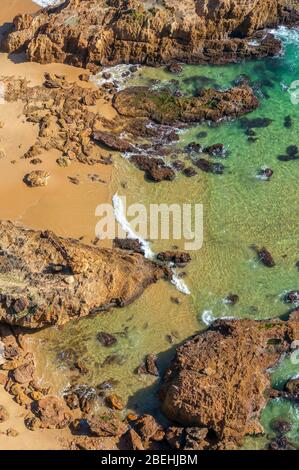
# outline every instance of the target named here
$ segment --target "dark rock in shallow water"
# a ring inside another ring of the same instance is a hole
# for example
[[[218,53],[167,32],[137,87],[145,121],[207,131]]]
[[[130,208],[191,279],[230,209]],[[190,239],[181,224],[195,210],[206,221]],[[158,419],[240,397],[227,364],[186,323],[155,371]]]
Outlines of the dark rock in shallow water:
[[[127,250],[136,252],[144,255],[144,250],[142,247],[141,242],[137,239],[123,239],[115,238],[114,241],[114,246],[123,250]]]
[[[173,162],[172,166],[178,171],[182,171],[185,167],[185,163],[180,160],[177,160]]]
[[[206,153],[207,153],[211,156],[216,157],[223,157],[226,155],[226,151],[224,145],[225,144],[217,143],[205,148],[204,148],[203,152]]]
[[[298,291],[294,290],[287,293],[284,297],[284,301],[287,303],[294,303],[299,302],[299,289]]]
[[[286,150],[287,154],[287,155],[292,156],[292,157],[297,155],[298,153],[298,147],[295,145],[291,145],[289,146],[288,146]]]
[[[255,248],[258,256],[259,261],[261,261],[265,266],[269,267],[273,267],[275,266],[275,262],[270,252],[264,247],[260,249],[259,248]]]
[[[291,379],[286,383],[284,388],[286,392],[288,392],[292,397],[299,398],[299,380],[298,378],[296,379]]]
[[[196,170],[192,167],[188,167],[183,170],[183,174],[187,177],[192,177],[196,175],[197,174]]]
[[[256,132],[252,129],[250,128],[245,130],[245,134],[249,137],[254,137],[256,136]]]
[[[242,118],[241,121],[240,121],[243,128],[251,129],[254,128],[264,128],[269,126],[273,121],[272,119],[266,118],[255,118],[251,119],[247,118]]]
[[[291,423],[282,418],[275,418],[270,422],[270,426],[273,430],[274,431],[281,435],[288,433],[290,430],[291,432],[292,427]]]
[[[290,161],[299,159],[299,156],[295,155],[280,155],[277,157],[279,161],[287,162]]]
[[[130,160],[140,169],[144,171],[147,177],[151,180],[155,182],[160,182],[164,180],[172,181],[175,177],[175,171],[170,167],[166,165],[163,159],[159,158],[152,158],[146,155],[133,155]]]
[[[189,253],[183,252],[168,251],[166,252],[162,252],[158,253],[157,258],[159,261],[166,262],[170,262],[175,264],[176,265],[184,265],[190,262],[191,261],[191,257]]]
[[[172,63],[168,65],[167,70],[172,73],[175,74],[180,74],[183,70],[183,66],[181,64],[177,63]]]
[[[242,74],[237,77],[237,78],[233,80],[232,84],[234,85],[232,86],[236,86],[249,85],[250,81],[250,77],[248,75]]]
[[[92,135],[92,137],[94,141],[103,145],[110,148],[110,149],[122,152],[127,152],[132,151],[132,145],[127,141],[121,138],[115,134],[106,132],[99,131],[95,131]]]
[[[280,436],[275,439],[269,444],[269,449],[272,450],[286,450],[291,449],[289,442],[285,436]]]
[[[97,334],[97,340],[105,347],[110,347],[116,344],[117,342],[117,341],[116,337],[108,333],[104,332],[101,332]]]
[[[259,173],[259,176],[263,179],[268,180],[273,176],[274,172],[272,169],[268,168],[262,168]]]
[[[223,174],[224,170],[224,165],[223,165],[219,163],[214,163],[209,161],[202,158],[199,159],[194,161],[194,164],[203,171],[209,173],[219,174]]]
[[[144,362],[140,364],[136,370],[136,373],[140,375],[145,374],[156,376],[159,376],[159,371],[157,365],[157,356],[154,354],[148,354],[145,358]]]
[[[188,152],[201,153],[202,151],[202,146],[198,143],[194,142],[190,142],[185,148],[186,151]]]
[[[229,294],[226,298],[226,300],[225,298],[226,303],[233,305],[235,305],[239,300],[239,296],[236,294]]]
[[[202,131],[198,133],[197,136],[199,139],[204,138],[205,138],[209,135],[208,134],[206,131]]]
[[[291,128],[293,124],[292,121],[292,119],[290,115],[289,115],[285,117],[284,120],[284,127],[287,128]]]
[[[69,402],[72,406],[77,407],[77,399],[79,404],[80,409],[85,413],[90,413],[96,406],[98,398],[96,391],[94,388],[84,384],[78,385],[71,387],[65,391],[63,395],[66,402],[69,406]]]

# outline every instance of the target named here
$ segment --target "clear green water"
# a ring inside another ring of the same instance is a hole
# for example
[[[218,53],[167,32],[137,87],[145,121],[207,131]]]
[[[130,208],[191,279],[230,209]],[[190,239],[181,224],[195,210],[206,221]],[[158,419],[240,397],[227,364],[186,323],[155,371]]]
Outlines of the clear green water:
[[[133,371],[146,353],[154,352],[158,354],[162,371],[173,353],[174,345],[203,327],[202,314],[208,310],[213,317],[228,316],[258,319],[281,316],[289,310],[280,298],[284,291],[298,288],[298,240],[299,216],[298,191],[299,161],[282,162],[277,160],[278,155],[285,154],[287,145],[299,145],[299,105],[292,105],[288,88],[293,81],[299,79],[299,32],[280,30],[285,42],[285,53],[283,57],[220,67],[200,66],[185,66],[182,75],[174,76],[161,69],[143,68],[135,83],[147,83],[156,78],[166,82],[174,78],[178,80],[183,93],[193,94],[201,86],[229,87],[240,74],[247,75],[252,85],[256,86],[261,105],[249,118],[266,117],[274,120],[268,128],[256,129],[258,141],[250,144],[239,121],[224,122],[217,126],[198,125],[182,133],[180,145],[182,149],[188,142],[197,141],[204,145],[222,142],[229,151],[223,175],[208,175],[201,172],[191,179],[180,174],[175,181],[156,184],[146,182],[142,173],[121,157],[116,159],[116,168],[112,191],[127,196],[128,203],[141,202],[147,206],[151,203],[202,203],[204,207],[204,245],[200,251],[192,253],[193,260],[187,269],[186,283],[191,291],[190,297],[180,294],[170,285],[163,283],[153,286],[134,304],[124,309],[67,325],[62,331],[54,328],[40,335],[39,347],[45,364],[57,377],[57,382],[61,387],[72,375],[57,356],[57,351],[72,348],[89,363],[90,372],[85,378],[79,377],[71,380],[85,381],[94,385],[112,377],[120,380],[115,390],[128,404],[129,409],[158,411],[159,404],[155,393],[159,386],[154,378],[135,376]],[[290,435],[291,442],[299,444],[298,429],[298,410],[296,405],[277,400],[269,403],[264,411],[262,420],[267,433],[265,437],[246,440],[246,448],[262,448],[270,437],[270,423],[275,415],[290,417],[294,425]],[[267,247],[275,258],[276,267],[270,270],[257,262],[254,251],[250,248],[253,244]],[[299,367],[284,361],[273,375],[274,384],[281,386],[289,378],[299,373]],[[98,331],[123,332],[114,348],[107,350],[95,340]],[[275,170],[271,181],[262,181],[255,176],[264,165]],[[230,293],[238,294],[241,300],[234,306],[227,305],[222,300]],[[103,367],[104,358],[113,353],[120,355],[119,363]],[[176,242],[159,241],[152,244],[154,252],[174,244],[184,246]],[[293,124],[291,129],[284,128],[284,118],[290,114]],[[180,305],[173,305],[170,296],[178,296],[181,300]],[[175,339],[172,347],[166,338],[170,333]],[[198,139],[198,132],[207,131],[207,137]],[[64,375],[54,371],[58,367],[64,371]],[[178,147],[178,158],[183,157]],[[125,181],[126,189],[121,186]]]

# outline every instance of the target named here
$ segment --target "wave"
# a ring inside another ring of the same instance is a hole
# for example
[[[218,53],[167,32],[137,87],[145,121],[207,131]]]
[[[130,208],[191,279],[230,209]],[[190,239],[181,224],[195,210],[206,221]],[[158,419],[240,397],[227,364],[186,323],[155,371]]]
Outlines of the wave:
[[[133,230],[130,224],[126,218],[125,211],[122,199],[117,193],[112,197],[112,202],[114,210],[114,215],[116,220],[119,224],[123,231],[127,234],[130,239],[138,240],[143,248],[145,258],[153,260],[156,256],[154,252],[150,249],[150,243],[137,235]],[[182,279],[180,279],[175,271],[169,263],[169,266],[172,271],[172,276],[171,283],[175,286],[177,290],[183,293],[183,294],[190,295],[190,292],[187,286]]]
[[[289,28],[285,26],[280,26],[276,29],[274,29],[270,30],[270,32],[284,43],[284,45],[297,45],[299,48],[299,28]]]
[[[206,325],[209,326],[215,321],[218,320],[232,320],[236,319],[235,317],[231,316],[227,316],[215,317],[212,310],[204,310],[201,317],[202,322]]]

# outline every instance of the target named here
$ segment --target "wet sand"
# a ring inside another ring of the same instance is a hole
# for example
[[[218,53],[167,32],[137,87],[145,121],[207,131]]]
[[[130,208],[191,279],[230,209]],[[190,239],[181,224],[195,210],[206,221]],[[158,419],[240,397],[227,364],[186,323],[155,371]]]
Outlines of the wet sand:
[[[83,241],[89,243],[95,238],[94,229],[96,224],[95,211],[97,205],[111,200],[109,185],[112,174],[112,166],[98,165],[90,166],[75,162],[68,168],[60,168],[55,161],[60,155],[58,151],[46,152],[39,157],[44,161],[41,165],[34,166],[27,160],[19,159],[35,142],[38,131],[37,126],[27,122],[22,114],[23,103],[1,103],[0,108],[0,137],[0,150],[4,151],[5,157],[0,160],[0,218],[14,221],[26,226],[38,229],[50,229],[63,236],[74,237],[84,237]],[[69,430],[46,430],[30,431],[23,425],[27,411],[16,403],[0,384],[0,405],[4,406],[9,413],[10,418],[0,425],[0,449],[61,449],[67,447],[71,434]],[[64,74],[71,81],[77,80],[82,70],[59,64],[43,65],[27,62],[25,57],[21,55],[10,57],[6,54],[0,52],[0,76],[23,77],[30,81],[30,85],[37,85],[42,83],[45,72]],[[39,8],[29,0],[2,0],[0,11],[0,36],[17,13],[35,12]],[[39,168],[49,171],[51,175],[48,186],[41,188],[28,188],[23,181],[24,174]],[[98,104],[99,112],[107,118],[113,118],[114,112],[112,107],[103,102]],[[89,181],[88,174],[97,173],[107,184]],[[14,429],[19,433],[16,437],[6,436],[7,429]],[[79,177],[80,185],[75,185],[69,182],[68,177]],[[81,86],[90,86],[81,82]],[[101,149],[101,155],[106,154]]]

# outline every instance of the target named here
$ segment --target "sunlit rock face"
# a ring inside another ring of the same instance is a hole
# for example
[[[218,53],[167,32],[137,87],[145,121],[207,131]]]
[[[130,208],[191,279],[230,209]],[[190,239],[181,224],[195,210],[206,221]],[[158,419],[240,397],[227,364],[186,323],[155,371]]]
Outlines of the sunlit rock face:
[[[192,63],[221,63],[234,62],[247,58],[254,58],[277,54],[280,50],[280,43],[267,33],[257,31],[280,24],[295,24],[299,19],[299,6],[295,0],[187,0],[183,2],[176,0],[156,1],[122,0],[69,0],[56,7],[51,7],[42,10],[33,17],[24,14],[14,19],[14,28],[3,42],[3,46],[9,53],[26,49],[29,60],[42,63],[61,62],[92,68],[99,65],[114,65],[120,63],[139,63],[153,64],[177,61]]]

